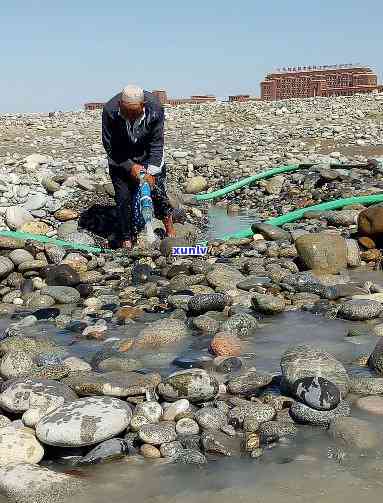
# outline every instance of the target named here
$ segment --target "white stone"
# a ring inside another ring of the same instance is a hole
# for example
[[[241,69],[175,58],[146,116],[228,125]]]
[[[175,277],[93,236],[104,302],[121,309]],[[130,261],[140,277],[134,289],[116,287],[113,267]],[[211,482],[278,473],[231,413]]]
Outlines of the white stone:
[[[24,428],[16,429],[11,426],[0,428],[0,466],[11,465],[19,463],[39,463],[44,455],[44,449],[35,437],[33,430],[26,429]]]
[[[33,221],[34,217],[24,208],[20,206],[12,206],[7,208],[6,215],[6,223],[10,229],[15,230],[19,229],[25,223]]]

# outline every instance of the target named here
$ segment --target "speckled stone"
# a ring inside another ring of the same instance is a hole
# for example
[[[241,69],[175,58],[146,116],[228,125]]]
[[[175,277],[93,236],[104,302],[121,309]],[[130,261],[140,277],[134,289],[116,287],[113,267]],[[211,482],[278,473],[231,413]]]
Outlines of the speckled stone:
[[[260,373],[254,370],[248,370],[242,375],[233,377],[228,383],[228,389],[230,393],[235,394],[249,395],[254,394],[261,388],[271,383],[272,379],[272,375]]]
[[[178,451],[183,450],[183,448],[182,444],[178,441],[172,441],[174,442],[165,443],[161,445],[160,450],[162,456],[166,458],[170,458],[177,454]]]
[[[197,316],[205,313],[209,311],[222,311],[229,302],[229,298],[223,294],[217,293],[212,294],[201,294],[195,295],[190,299],[188,303],[188,307],[189,313],[193,316]]]
[[[188,336],[190,332],[186,325],[181,320],[173,319],[163,319],[152,323],[143,329],[138,335],[135,345],[138,347],[157,347],[170,344],[174,344],[179,342]]]
[[[376,301],[372,300],[368,300],[356,299],[357,300],[352,300],[342,303],[338,312],[339,317],[349,320],[362,321],[376,318],[382,313],[383,309],[383,305]]]
[[[204,407],[195,414],[195,418],[200,427],[205,430],[220,430],[227,422],[227,417],[225,413],[221,410],[217,408],[211,407]]]
[[[190,418],[182,418],[177,421],[176,426],[176,431],[178,435],[194,435],[199,433],[199,426],[197,422]]]
[[[207,463],[207,459],[200,451],[192,449],[184,449],[176,452],[176,454],[171,458],[172,462],[179,464],[194,464],[199,465]]]
[[[117,435],[129,426],[132,415],[131,407],[127,403],[115,398],[105,397],[88,397],[63,405],[50,414],[44,417],[36,426],[36,435],[42,442],[52,446],[72,447],[92,445],[109,439]]]
[[[165,409],[163,413],[163,420],[168,421],[173,421],[178,415],[183,413],[189,410],[190,406],[190,402],[188,400],[184,399],[180,399],[173,403],[167,407]]]
[[[267,314],[275,314],[283,312],[285,309],[285,302],[283,298],[270,295],[256,294],[251,300],[253,308],[262,313]]]
[[[16,429],[11,426],[0,428],[0,466],[22,463],[29,463],[36,464],[40,462],[44,455],[44,449],[35,437],[33,430],[23,429],[24,428]]]
[[[31,464],[17,464],[9,467],[0,469],[0,491],[10,502],[19,503],[61,503],[75,494],[77,494],[85,487],[84,482],[78,478],[70,476],[39,466]]]
[[[3,356],[0,361],[0,372],[1,376],[7,379],[17,378],[28,375],[28,373],[32,368],[34,364],[32,359],[30,355],[23,351],[19,351],[15,350],[17,351],[12,351]]]
[[[232,316],[221,325],[221,331],[227,332],[231,332],[239,337],[247,337],[254,334],[258,326],[258,322],[254,317],[249,314],[245,313],[237,313]]]
[[[158,392],[167,400],[172,401],[184,398],[188,399],[191,402],[197,402],[210,400],[216,397],[219,389],[219,385],[216,379],[211,375],[205,371],[200,369],[191,369],[189,370],[180,371],[171,375],[158,386]]]
[[[229,424],[230,424],[236,427],[241,427],[243,424],[245,418],[250,417],[257,421],[261,423],[272,420],[276,413],[275,409],[271,406],[258,401],[254,402],[243,403],[234,407],[229,411],[228,418]]]
[[[299,423],[308,424],[319,426],[328,426],[336,417],[341,416],[345,417],[350,415],[350,407],[349,403],[345,401],[341,401],[336,408],[329,411],[319,411],[315,409],[311,408],[304,404],[299,402],[294,402],[290,408],[290,412],[294,420]]]
[[[62,304],[73,304],[77,303],[80,299],[80,293],[74,288],[66,286],[48,286],[41,289],[41,295],[47,295],[53,298],[57,303]]]
[[[277,441],[282,437],[286,437],[290,438],[296,436],[298,430],[294,424],[281,421],[270,421],[264,423],[260,425],[259,430],[260,441],[261,445],[271,443]]]
[[[6,411],[14,413],[20,414],[28,410],[32,407],[47,407],[53,403],[61,405],[66,402],[70,402],[78,398],[76,394],[65,384],[52,380],[34,379],[22,378],[12,380],[5,383],[2,388],[2,392],[0,395],[0,407]]]
[[[142,426],[139,431],[139,438],[144,442],[153,445],[159,445],[170,442],[176,440],[177,436],[175,428],[175,424],[170,422],[163,422],[156,424],[147,424]]]
[[[360,376],[356,375],[354,376],[350,376],[350,392],[365,395],[372,395],[383,394],[383,378],[372,377]]]

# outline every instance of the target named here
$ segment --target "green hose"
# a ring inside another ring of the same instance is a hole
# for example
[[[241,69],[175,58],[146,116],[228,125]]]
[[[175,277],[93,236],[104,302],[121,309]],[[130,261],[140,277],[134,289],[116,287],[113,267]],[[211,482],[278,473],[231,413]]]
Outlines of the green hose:
[[[311,211],[321,211],[338,209],[351,204],[364,204],[366,205],[383,202],[383,194],[376,194],[376,195],[352,197],[335,200],[322,203],[293,211],[281,216],[268,219],[264,223],[276,226],[281,226],[287,223],[293,222],[298,220],[308,212]],[[225,235],[221,238],[224,240],[247,238],[252,237],[254,234],[251,227],[232,234]]]
[[[69,242],[62,240],[54,239],[43,235],[39,235],[35,234],[22,232],[18,231],[0,231],[0,236],[23,240],[32,240],[48,244],[55,245],[59,247],[66,247],[92,253],[103,253],[112,251],[104,248],[85,245],[78,243]]]
[[[200,201],[205,201],[214,199],[222,197],[227,194],[250,184],[257,181],[272,177],[278,174],[283,173],[292,172],[304,168],[308,167],[305,165],[300,165],[292,164],[271,169],[271,170],[261,172],[256,175],[251,176],[229,185],[221,189],[212,192],[206,193],[198,194],[194,196],[195,200]]]

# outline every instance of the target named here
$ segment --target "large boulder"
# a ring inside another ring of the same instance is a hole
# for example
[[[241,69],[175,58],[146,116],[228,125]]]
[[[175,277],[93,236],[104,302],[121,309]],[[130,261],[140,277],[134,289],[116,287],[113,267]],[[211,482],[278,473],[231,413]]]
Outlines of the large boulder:
[[[295,245],[300,256],[308,269],[326,273],[335,274],[342,270],[347,268],[347,245],[346,241],[343,237],[336,233],[322,232],[323,233],[302,235],[295,240]]]
[[[373,238],[374,239],[383,233],[383,206],[373,206],[364,210],[359,214],[358,221],[358,231],[359,235]]]
[[[8,381],[3,384],[0,396],[0,407],[6,411],[12,413],[21,414],[32,408],[47,408],[53,405],[60,405],[78,399],[77,395],[65,384],[53,380],[23,379],[22,378]]]
[[[239,271],[233,267],[225,264],[217,264],[207,275],[207,280],[210,285],[214,287],[217,291],[224,292],[232,289],[240,282],[245,279],[245,276]]]
[[[230,299],[223,294],[217,293],[211,294],[203,294],[195,295],[190,299],[188,303],[188,307],[189,311],[192,316],[197,316],[205,313],[209,311],[222,311],[226,305],[230,303]]]
[[[383,338],[380,338],[377,343],[369,359],[369,366],[373,369],[380,374],[383,374]]]
[[[77,447],[97,444],[105,440],[115,437],[129,426],[132,415],[132,411],[129,405],[121,400],[115,398],[105,397],[86,397],[62,406],[43,418],[36,426],[36,435],[42,442],[49,445],[65,447]]]
[[[61,264],[57,265],[48,266],[42,271],[42,275],[45,279],[47,285],[52,286],[63,286],[70,287],[77,286],[80,282],[80,277],[77,271],[67,264]]]
[[[5,496],[10,503],[64,503],[71,496],[78,494],[79,490],[84,486],[84,482],[78,478],[53,471],[37,465],[21,463],[6,467],[0,469],[0,493]]]
[[[362,321],[376,318],[382,313],[383,309],[383,305],[379,302],[374,300],[365,299],[354,299],[349,301],[342,303],[339,309],[338,314],[340,317],[349,320],[358,321]]]
[[[349,386],[349,380],[347,372],[343,365],[332,355],[319,348],[314,348],[303,345],[290,348],[282,355],[281,362],[281,368],[284,382],[292,393],[296,391],[294,387],[297,380],[307,377],[322,377],[335,384],[339,389],[343,397],[347,394]]]

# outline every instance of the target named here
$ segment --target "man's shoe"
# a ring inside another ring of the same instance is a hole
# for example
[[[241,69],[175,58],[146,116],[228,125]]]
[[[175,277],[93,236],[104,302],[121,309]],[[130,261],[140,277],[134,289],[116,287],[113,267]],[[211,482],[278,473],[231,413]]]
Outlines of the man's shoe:
[[[166,236],[169,237],[176,237],[176,232],[173,224],[173,220],[172,215],[169,215],[163,219],[163,223],[165,228]]]

